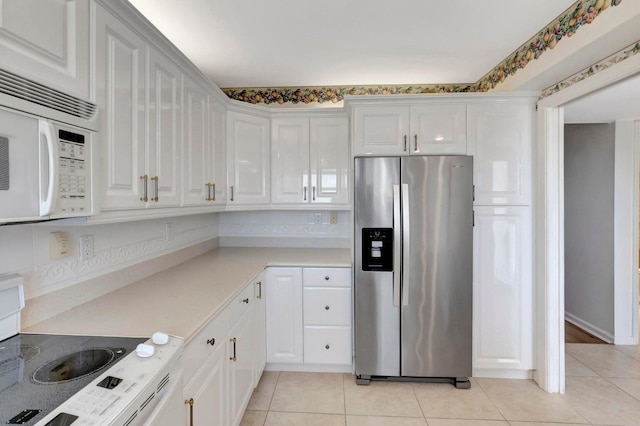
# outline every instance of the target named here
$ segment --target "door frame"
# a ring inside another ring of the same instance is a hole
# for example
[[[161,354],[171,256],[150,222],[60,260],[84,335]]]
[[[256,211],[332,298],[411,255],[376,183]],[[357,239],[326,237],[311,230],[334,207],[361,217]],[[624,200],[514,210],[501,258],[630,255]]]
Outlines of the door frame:
[[[640,55],[636,55],[565,88],[539,101],[537,116],[537,145],[534,152],[535,206],[534,230],[535,234],[535,316],[536,368],[533,378],[545,392],[564,393],[565,389],[564,301],[564,112],[562,105],[640,72]],[[640,143],[640,124],[636,121],[634,125],[626,124],[627,146],[632,151],[631,168],[635,181],[633,200],[629,201],[634,230],[631,245],[632,254],[631,261],[635,266],[635,287],[630,289],[637,301],[638,233],[638,183]],[[628,300],[630,283],[624,283],[625,289],[618,288],[624,278],[616,272],[615,285],[616,312],[620,299]],[[616,313],[614,331],[618,333],[619,323],[623,318]],[[636,316],[633,330],[637,344],[637,303],[635,307]],[[616,237],[623,225],[616,216]],[[622,246],[616,238],[615,246],[616,254]],[[629,139],[629,131],[636,134]],[[620,265],[616,261],[616,271]],[[616,136],[616,149],[619,142]]]

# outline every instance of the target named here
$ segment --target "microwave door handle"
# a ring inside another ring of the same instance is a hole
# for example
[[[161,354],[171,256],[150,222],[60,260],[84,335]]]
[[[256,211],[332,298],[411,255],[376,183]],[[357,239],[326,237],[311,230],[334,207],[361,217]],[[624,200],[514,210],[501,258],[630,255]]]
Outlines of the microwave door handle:
[[[397,307],[400,306],[400,299],[401,285],[400,281],[401,273],[401,216],[400,193],[399,185],[393,185],[393,306]]]
[[[40,216],[48,216],[54,211],[55,205],[55,201],[58,195],[58,176],[59,160],[58,145],[54,136],[55,132],[52,124],[45,120],[39,120],[39,132],[41,147],[42,150],[42,140],[45,139],[46,141],[48,168],[48,182],[44,182],[44,176],[41,175],[41,194],[46,183],[46,196],[43,200],[41,195],[40,206]],[[43,161],[42,154],[39,161]],[[41,171],[43,165],[41,164]]]

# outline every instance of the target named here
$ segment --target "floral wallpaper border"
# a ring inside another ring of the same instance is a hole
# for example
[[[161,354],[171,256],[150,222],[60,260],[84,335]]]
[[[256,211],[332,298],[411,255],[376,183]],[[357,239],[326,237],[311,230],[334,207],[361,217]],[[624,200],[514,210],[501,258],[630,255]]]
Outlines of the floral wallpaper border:
[[[253,104],[268,104],[301,103],[308,104],[314,102],[322,103],[327,102],[336,103],[343,100],[346,95],[380,95],[446,93],[469,92],[485,92],[492,89],[532,61],[537,59],[547,50],[552,49],[565,37],[570,37],[583,25],[592,23],[598,15],[611,6],[618,6],[623,0],[579,0],[557,18],[522,45],[475,83],[410,85],[368,86],[291,87],[273,88],[222,88],[223,92],[232,99]]]
[[[597,63],[594,64],[569,77],[542,91],[540,98],[541,99],[545,98],[554,94],[583,80],[611,67],[612,66],[640,53],[640,40],[632,44]]]

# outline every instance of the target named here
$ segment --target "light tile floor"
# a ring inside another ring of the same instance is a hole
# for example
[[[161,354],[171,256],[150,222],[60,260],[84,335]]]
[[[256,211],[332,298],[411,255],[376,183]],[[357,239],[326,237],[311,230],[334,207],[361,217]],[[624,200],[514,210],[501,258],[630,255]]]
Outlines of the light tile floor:
[[[301,425],[306,426],[498,426],[502,425],[525,426],[561,425],[566,426],[590,424],[603,425],[640,425],[640,348],[636,346],[624,346],[581,344],[566,344],[566,391],[564,395],[545,393],[531,380],[514,380],[473,378],[470,390],[459,390],[448,384],[393,382],[373,382],[368,386],[356,386],[354,376],[347,374],[272,372],[265,372],[250,401],[241,426]]]

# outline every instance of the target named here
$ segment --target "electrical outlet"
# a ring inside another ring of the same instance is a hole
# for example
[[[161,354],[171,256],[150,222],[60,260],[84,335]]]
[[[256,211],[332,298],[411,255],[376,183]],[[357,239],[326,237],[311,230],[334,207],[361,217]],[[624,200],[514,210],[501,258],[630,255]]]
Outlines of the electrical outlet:
[[[91,260],[94,256],[94,239],[93,235],[85,235],[80,237],[80,261],[86,261]]]
[[[314,214],[314,223],[320,225],[318,224],[322,224],[322,214],[319,212],[318,212]]]
[[[167,222],[165,226],[165,239],[167,242],[172,241],[173,241],[174,238],[173,225],[171,222]]]
[[[335,211],[331,211],[330,214],[330,224],[338,224],[338,213]]]
[[[51,259],[61,259],[69,256],[70,251],[70,247],[69,238],[68,234],[64,232],[51,232],[49,238],[49,254]]]

